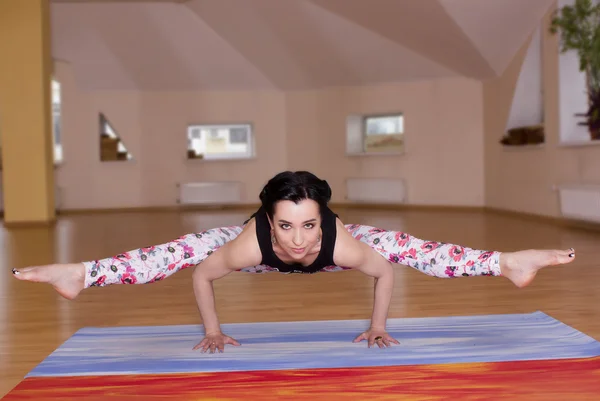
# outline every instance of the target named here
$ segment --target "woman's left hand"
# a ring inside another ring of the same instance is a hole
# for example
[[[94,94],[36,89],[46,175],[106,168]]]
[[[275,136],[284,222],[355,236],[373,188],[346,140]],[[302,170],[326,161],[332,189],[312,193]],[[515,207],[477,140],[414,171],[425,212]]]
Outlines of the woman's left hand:
[[[358,336],[352,341],[355,343],[365,340],[369,341],[368,342],[368,347],[370,348],[376,344],[380,348],[390,347],[392,343],[397,344],[401,344],[397,340],[392,337],[384,330],[377,330],[371,328]]]

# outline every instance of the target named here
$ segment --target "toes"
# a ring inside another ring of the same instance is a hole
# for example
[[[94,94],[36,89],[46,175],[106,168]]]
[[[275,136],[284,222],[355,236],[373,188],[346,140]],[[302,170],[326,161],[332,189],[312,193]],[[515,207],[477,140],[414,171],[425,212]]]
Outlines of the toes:
[[[32,272],[27,269],[22,269],[18,270],[14,267],[12,270],[14,277],[20,280],[35,281],[34,279],[36,275],[35,272]]]
[[[27,268],[18,270],[13,269],[13,274],[17,279],[35,282],[43,282],[47,281],[45,277],[41,277],[43,276],[37,269],[33,268]]]
[[[575,256],[575,252],[572,248],[571,249],[564,251],[558,251],[553,255],[552,260],[552,265],[556,265],[561,264],[568,263],[574,260]]]
[[[562,260],[565,257],[569,259],[571,259],[575,257],[575,252],[574,248],[568,248],[570,249],[561,252]]]

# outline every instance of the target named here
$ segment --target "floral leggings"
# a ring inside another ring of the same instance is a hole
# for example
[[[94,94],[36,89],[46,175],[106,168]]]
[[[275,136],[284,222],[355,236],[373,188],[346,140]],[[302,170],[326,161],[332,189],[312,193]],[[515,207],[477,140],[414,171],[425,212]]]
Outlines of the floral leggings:
[[[196,233],[188,234],[164,244],[135,249],[109,258],[84,262],[86,269],[85,288],[115,284],[145,284],[161,280],[181,270],[198,264],[227,242],[237,237],[243,231],[243,226],[231,226],[211,229]],[[364,225],[348,224],[346,228],[354,238],[367,244],[392,263],[408,265],[430,276],[446,278],[465,276],[500,276],[499,252],[472,249],[458,245],[422,240],[403,232],[390,231]],[[269,266],[259,265],[240,269],[244,272],[255,273],[275,272],[279,270]],[[349,270],[341,266],[328,266],[320,271],[327,272]]]

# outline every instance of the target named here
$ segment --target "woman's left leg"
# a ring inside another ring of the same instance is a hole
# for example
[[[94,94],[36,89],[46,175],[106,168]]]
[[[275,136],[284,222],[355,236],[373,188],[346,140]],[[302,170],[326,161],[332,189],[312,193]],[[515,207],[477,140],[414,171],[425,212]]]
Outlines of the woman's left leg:
[[[388,260],[393,263],[408,265],[430,276],[448,278],[463,276],[501,276],[500,261],[500,251],[479,250],[453,244],[425,240],[417,238],[405,232],[391,231],[370,226],[354,224],[346,224],[346,228],[354,238],[369,245]]]

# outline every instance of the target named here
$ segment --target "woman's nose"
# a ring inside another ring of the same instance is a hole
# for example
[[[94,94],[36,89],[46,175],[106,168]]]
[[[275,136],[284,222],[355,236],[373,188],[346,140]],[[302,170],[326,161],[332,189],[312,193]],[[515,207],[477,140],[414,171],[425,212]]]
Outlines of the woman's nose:
[[[294,236],[293,241],[295,245],[301,245],[303,241],[300,232],[296,232],[296,234]]]

